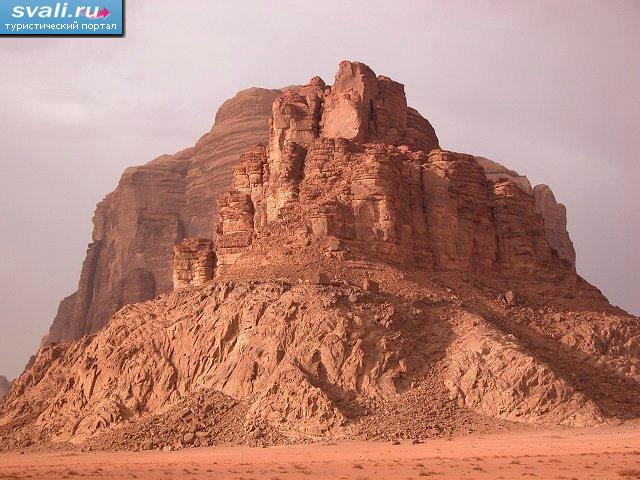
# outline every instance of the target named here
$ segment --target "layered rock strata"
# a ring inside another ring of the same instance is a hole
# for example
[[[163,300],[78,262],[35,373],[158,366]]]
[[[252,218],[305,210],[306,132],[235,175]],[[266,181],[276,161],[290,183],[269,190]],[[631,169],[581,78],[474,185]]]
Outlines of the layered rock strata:
[[[183,241],[179,244],[174,246],[173,250],[174,254],[173,267],[173,281],[174,289],[189,287],[199,287],[212,280],[216,263],[216,258],[212,240],[207,239],[197,238],[191,238]]]
[[[200,138],[195,146],[173,155],[164,155],[142,166],[128,168],[123,174],[116,189],[97,205],[93,221],[93,240],[89,247],[83,264],[77,291],[62,301],[50,330],[48,341],[53,342],[71,341],[96,332],[103,327],[110,317],[123,305],[147,300],[172,289],[172,246],[186,237],[212,238],[211,216],[217,209],[216,197],[228,188],[233,166],[243,151],[266,138],[271,105],[281,91],[253,88],[240,92],[220,107],[212,130]]]
[[[116,189],[97,205],[94,220],[94,233],[81,274],[77,292],[62,300],[50,330],[49,342],[70,341],[99,330],[113,313],[124,304],[145,300],[169,290],[173,283],[170,247],[184,238],[195,237],[214,238],[211,215],[216,215],[218,197],[231,184],[234,167],[243,151],[257,143],[267,144],[271,156],[276,159],[289,139],[303,146],[317,137],[350,139],[356,142],[381,142],[391,145],[404,145],[427,152],[439,146],[434,129],[416,110],[407,106],[403,85],[383,76],[376,76],[370,68],[358,62],[343,62],[332,87],[316,77],[304,88],[293,87],[280,98],[281,91],[252,88],[239,93],[220,107],[213,128],[192,147],[172,156],[165,155],[143,166],[127,169]],[[575,264],[575,253],[566,230],[566,217],[560,204],[554,205],[547,194],[541,196],[536,211],[545,218],[545,233],[548,241],[562,259]],[[494,162],[476,157],[491,182],[505,177],[531,189],[526,179]],[[274,203],[285,202],[287,192],[271,195]],[[280,165],[272,162],[278,176]],[[274,101],[283,108],[271,109]]]
[[[234,169],[233,189],[220,197],[216,247],[220,265],[232,265],[255,254],[254,250],[268,248],[272,239],[294,224],[298,238],[309,244],[334,243],[337,251],[434,269],[457,269],[488,274],[500,272],[531,273],[539,269],[563,267],[557,252],[549,243],[542,210],[549,211],[549,207],[535,209],[536,198],[526,179],[508,171],[503,176],[497,165],[484,160],[484,169],[474,156],[440,150],[432,128],[425,129],[422,136],[406,134],[406,108],[403,88],[385,77],[376,77],[369,68],[357,63],[343,62],[331,88],[315,76],[305,87],[286,92],[274,102],[268,146],[256,146],[241,157],[240,165]],[[555,222],[549,231],[565,227]]]
[[[575,251],[567,230],[567,219],[565,206],[557,202],[553,193],[549,187],[543,184],[532,187],[527,177],[520,174],[484,157],[475,157],[476,161],[483,167],[487,179],[493,182],[510,181],[519,186],[523,192],[534,195],[535,212],[543,218],[544,222],[545,234],[547,241],[559,257],[570,266],[575,267],[576,256]]]
[[[139,262],[127,270],[122,281],[130,284],[118,298],[126,304],[97,333],[69,343],[46,342],[0,406],[0,449],[63,441],[114,448],[179,448],[228,440],[271,443],[327,438],[411,438],[508,428],[515,422],[551,425],[581,426],[640,418],[640,320],[616,308],[575,272],[564,209],[543,185],[532,189],[525,177],[480,157],[442,150],[426,120],[417,120],[406,106],[402,86],[358,63],[342,62],[333,87],[314,77],[307,85],[285,91],[274,102],[267,141],[246,149],[233,169],[230,187],[209,214],[216,238],[183,238],[188,228],[177,234],[170,221],[142,231],[167,249],[160,263],[169,262],[174,292],[156,295],[167,288]],[[89,315],[96,303],[90,292],[106,282],[101,258],[110,248],[106,229],[98,230],[82,274],[86,286],[63,304],[66,315]],[[163,169],[176,168],[175,157],[164,159]],[[84,329],[70,330],[65,335],[81,335]]]

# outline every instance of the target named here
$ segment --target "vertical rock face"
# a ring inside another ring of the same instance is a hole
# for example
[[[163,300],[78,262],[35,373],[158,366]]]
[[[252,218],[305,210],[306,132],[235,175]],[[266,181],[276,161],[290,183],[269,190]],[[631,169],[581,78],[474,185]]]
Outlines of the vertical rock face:
[[[10,383],[5,376],[1,375],[0,376],[0,402],[7,395],[10,389]]]
[[[529,274],[534,272],[537,266],[549,264],[551,259],[551,249],[545,237],[543,220],[534,213],[534,199],[532,195],[527,194],[515,183],[507,181],[493,184],[492,189],[492,201],[498,239],[498,262],[505,268],[510,268],[521,274]]]
[[[192,147],[172,156],[164,155],[143,166],[126,169],[116,190],[96,206],[93,237],[82,269],[77,292],[62,300],[48,336],[51,342],[69,341],[99,330],[121,306],[149,299],[173,287],[172,246],[188,237],[212,238],[220,232],[219,246],[225,250],[223,263],[238,257],[249,246],[256,231],[293,209],[302,194],[304,202],[320,202],[308,212],[312,234],[336,239],[398,259],[441,268],[472,268],[488,271],[500,263],[490,205],[496,196],[487,184],[509,179],[530,195],[532,189],[527,179],[489,160],[439,150],[438,139],[431,124],[407,104],[403,85],[384,76],[378,76],[363,63],[342,61],[332,87],[316,76],[307,85],[284,91],[253,88],[241,92],[220,107],[213,128]],[[533,211],[544,219],[544,237],[561,258],[573,265],[576,257],[566,230],[565,208],[555,202],[549,190],[536,190]],[[338,179],[347,168],[353,170],[354,181],[346,192]],[[218,207],[224,222],[214,228]],[[321,183],[304,181],[305,175],[314,175]],[[233,180],[235,188],[217,201]],[[247,152],[252,145],[265,144]]]
[[[252,149],[235,171],[234,188],[220,198],[220,211],[216,242],[220,265],[234,265],[245,254],[255,254],[256,249],[269,249],[276,231],[294,229],[311,244],[323,245],[334,240],[340,245],[336,250],[439,269],[461,269],[489,273],[497,271],[528,273],[554,264],[551,249],[546,239],[543,220],[534,210],[534,195],[525,193],[516,183],[508,181],[494,183],[487,181],[484,171],[470,155],[434,150],[430,154],[377,144],[360,145],[343,139],[331,139],[319,137],[311,142],[294,162],[297,143],[288,140],[279,157],[279,167],[271,168],[276,161],[262,148]]]
[[[171,276],[172,246],[184,237],[180,215],[185,206],[184,193],[184,180],[188,166],[187,151],[174,156],[163,156],[144,166],[129,168],[124,172],[117,188],[99,204],[94,217],[94,238],[88,249],[83,265],[77,292],[63,301],[50,331],[50,342],[68,341],[96,331],[124,304],[147,300],[172,288]]]
[[[265,141],[269,127],[268,119],[273,101],[281,91],[253,88],[241,92],[223,104],[219,110],[212,130],[198,141],[195,146],[173,155],[164,155],[142,166],[129,168],[124,172],[116,189],[97,205],[93,221],[94,226],[93,237],[83,264],[77,291],[62,301],[50,330],[49,341],[56,342],[74,340],[100,329],[117,310],[125,304],[143,301],[172,289],[172,246],[186,237],[198,236],[211,238],[213,233],[211,218],[217,207],[216,198],[229,186],[233,167],[241,153],[254,144]]]
[[[482,168],[477,164],[473,156],[439,151],[431,154],[422,174],[423,184],[425,212],[429,241],[429,249],[432,253],[435,266],[441,268],[460,268],[489,271],[495,267],[497,260],[497,232],[493,217],[491,200],[486,177]]]
[[[186,177],[185,195],[186,209],[184,216],[186,237],[197,237],[212,238],[213,232],[212,215],[216,214],[218,196],[229,188],[232,178],[233,168],[238,162],[240,155],[255,144],[266,142],[269,129],[269,121],[273,102],[282,92],[278,90],[271,90],[260,88],[251,88],[242,91],[232,98],[224,102],[217,112],[214,125],[211,131],[198,140],[195,146]]]
[[[325,99],[322,117],[322,136],[330,138],[345,138],[359,143],[378,142],[393,145],[408,145],[427,151],[440,147],[434,130],[426,119],[422,118],[415,110],[408,108],[403,85],[384,76],[378,76],[366,65],[356,62],[342,61],[333,86],[325,91]]]
[[[551,190],[547,185],[542,184],[534,186],[535,202],[535,210],[544,220],[545,232],[550,245],[555,249],[559,257],[571,265],[575,267],[576,255],[573,245],[566,228],[567,224],[566,209],[564,205],[556,202],[555,196]]]
[[[518,173],[484,157],[475,157],[476,161],[482,166],[488,179],[493,182],[510,181],[518,185],[523,192],[534,195],[535,213],[541,216],[544,222],[544,228],[546,240],[558,256],[561,259],[569,265],[575,267],[576,254],[567,230],[566,208],[561,204],[557,203],[552,191],[548,186],[543,184],[532,187],[526,176],[519,175]]]
[[[358,143],[383,143],[396,146],[405,145],[428,152],[439,147],[437,136],[429,122],[407,106],[403,85],[383,76],[378,76],[366,65],[356,62],[342,61],[333,86],[329,87],[318,77],[314,77],[306,86],[286,92],[274,103],[272,115],[269,155],[278,163],[281,151],[288,140],[305,147],[318,136],[326,138],[343,138]]]
[[[174,254],[173,267],[173,284],[175,289],[189,287],[199,287],[212,280],[214,272],[216,259],[212,240],[200,238],[191,238],[183,241],[179,244],[174,246],[173,250]]]
[[[487,273],[505,272],[530,274],[539,269],[562,267],[549,242],[564,226],[557,222],[547,228],[528,180],[494,162],[469,155],[440,150],[432,128],[422,129],[422,135],[407,134],[408,110],[402,85],[385,77],[377,77],[368,66],[342,61],[333,86],[329,87],[316,76],[305,86],[286,92],[274,102],[268,147],[255,147],[242,156],[240,166],[234,170],[233,189],[220,197],[217,233],[217,252],[220,265],[234,265],[259,250],[269,251],[279,247],[269,240],[292,228],[309,245],[334,245],[333,250],[342,254],[378,258],[435,269],[455,269]]]

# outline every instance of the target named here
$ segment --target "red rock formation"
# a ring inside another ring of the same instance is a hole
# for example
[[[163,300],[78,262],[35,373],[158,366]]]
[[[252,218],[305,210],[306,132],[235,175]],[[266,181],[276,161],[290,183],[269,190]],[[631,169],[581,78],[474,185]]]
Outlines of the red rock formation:
[[[208,239],[196,238],[190,238],[173,247],[174,254],[173,265],[173,281],[174,289],[189,287],[199,287],[212,280],[214,273],[216,259],[212,241]]]
[[[575,267],[576,254],[566,228],[567,222],[565,205],[557,203],[553,193],[547,185],[537,185],[532,189],[531,185],[526,176],[520,175],[516,172],[508,169],[494,161],[481,157],[475,157],[477,161],[483,168],[488,180],[494,182],[511,181],[517,184],[527,194],[534,194],[535,213],[541,216],[544,221],[544,227],[546,240],[558,256],[569,265]]]
[[[238,162],[240,155],[252,146],[266,141],[269,129],[268,121],[270,117],[273,101],[281,94],[281,90],[269,90],[261,88],[250,88],[240,92],[234,97],[224,102],[217,112],[212,130],[197,141],[194,148],[186,178],[185,193],[186,211],[183,215],[185,224],[185,237],[195,237],[212,238],[213,228],[211,221],[212,212],[216,214],[218,196],[229,188],[232,176],[233,168]]]
[[[423,171],[424,208],[429,241],[429,250],[433,255],[434,265],[438,268],[460,268],[486,272],[494,270],[498,261],[497,251],[502,238],[497,235],[498,226],[495,221],[493,212],[494,206],[489,193],[489,185],[482,169],[472,156],[445,152],[438,152],[431,155]]]
[[[94,226],[93,241],[89,246],[83,265],[77,292],[62,300],[50,330],[49,341],[55,342],[74,340],[99,330],[123,304],[145,301],[172,289],[172,246],[184,238],[196,236],[212,238],[211,216],[217,208],[216,198],[229,186],[233,166],[243,151],[266,138],[272,102],[281,91],[252,88],[239,93],[220,107],[212,130],[201,138],[195,146],[173,155],[164,155],[142,166],[129,168],[124,172],[117,188],[97,205],[93,221]]]
[[[564,205],[557,202],[553,193],[547,185],[542,184],[534,186],[535,204],[535,210],[544,220],[544,226],[547,239],[551,247],[555,250],[559,257],[567,262],[571,265],[575,267],[576,255],[573,245],[566,228],[567,224],[566,209]]]
[[[345,252],[437,269],[459,269],[488,273],[500,271],[527,273],[554,266],[552,251],[546,239],[543,218],[535,213],[533,192],[508,179],[491,182],[474,156],[434,149],[426,152],[410,145],[395,146],[381,142],[377,132],[401,132],[404,116],[379,113],[398,110],[387,105],[407,105],[397,99],[404,91],[387,79],[379,80],[367,66],[342,62],[334,87],[329,88],[316,79],[300,89],[286,92],[274,102],[268,150],[259,146],[242,156],[240,166],[234,170],[233,188],[219,199],[220,213],[216,238],[219,263],[228,266],[254,255],[256,250],[274,248],[270,240],[292,225],[310,242],[321,245],[332,239]],[[394,134],[391,143],[404,143],[405,136]],[[394,92],[393,103],[379,92],[383,83],[382,92]],[[376,113],[377,104],[389,106]],[[370,124],[367,118],[385,118]]]
[[[342,62],[333,86],[328,86],[316,76],[306,87],[292,87],[278,99],[279,91],[254,88],[243,91],[220,106],[213,129],[201,138],[194,147],[172,156],[162,156],[144,166],[128,169],[116,190],[98,204],[94,218],[93,242],[89,247],[77,291],[62,301],[50,330],[50,342],[69,341],[98,330],[118,308],[127,303],[142,301],[169,290],[172,285],[170,246],[186,237],[213,238],[211,216],[216,214],[218,197],[232,181],[233,169],[241,153],[254,143],[267,143],[271,163],[269,207],[254,213],[253,220],[259,223],[266,221],[267,211],[275,213],[296,193],[291,176],[301,175],[300,157],[289,151],[282,164],[279,159],[288,139],[304,148],[321,135],[330,138],[342,136],[363,142],[382,142],[392,145],[403,145],[427,152],[439,147],[436,134],[429,122],[407,105],[403,86],[383,76],[376,76],[370,68],[357,62]],[[575,253],[565,227],[566,219],[560,206],[554,206],[546,194],[538,197],[545,206],[536,205],[536,212],[544,217],[546,238],[562,259],[575,264]],[[431,252],[424,255],[424,245],[419,247],[418,262],[451,264],[459,249],[470,247],[446,245],[443,238],[428,237],[419,220],[414,227],[413,242],[431,245]],[[511,179],[526,189],[531,187],[526,179],[489,160],[475,157],[485,170],[488,180]],[[474,248],[489,248],[487,252],[475,254],[474,261],[487,267],[492,247],[477,240]],[[307,155],[307,161],[323,162],[320,144],[316,142],[316,150]],[[318,213],[316,227],[325,221],[330,210],[338,206],[325,205],[326,213]],[[446,221],[432,204],[428,209],[435,222]],[[234,243],[248,243],[247,234],[236,233]],[[253,206],[264,191],[252,187]],[[412,183],[412,196],[416,199],[418,186]],[[360,198],[364,215],[367,209]],[[412,214],[420,215],[415,207]],[[268,142],[269,120],[271,134]]]
[[[249,148],[234,168],[231,188],[220,196],[214,253],[209,239],[191,238],[181,243],[180,218],[169,212],[188,209],[188,195],[170,179],[189,171],[178,159],[194,157],[192,151],[160,159],[149,167],[126,172],[121,187],[97,210],[97,229],[76,295],[63,302],[63,313],[89,317],[114,299],[133,302],[167,288],[163,271],[172,255],[174,292],[122,307],[102,330],[75,342],[43,346],[0,408],[0,449],[47,441],[92,441],[100,448],[186,447],[230,438],[243,440],[259,426],[266,443],[313,437],[382,439],[450,434],[471,427],[490,432],[498,421],[581,426],[640,417],[637,387],[640,380],[640,321],[612,306],[561,257],[557,245],[564,243],[564,212],[541,187],[535,195],[525,178],[483,158],[441,150],[428,124],[407,108],[401,85],[379,76],[362,64],[343,62],[331,88],[315,76],[308,85],[286,91],[274,101],[267,143]],[[71,337],[98,325],[84,322],[68,330]],[[219,427],[220,411],[233,412],[233,420]],[[155,187],[161,196],[132,195]],[[171,414],[184,403],[191,405],[185,414]],[[119,284],[109,291],[110,278],[118,274]]]
[[[186,237],[213,237],[211,215],[216,213],[217,206],[216,197],[230,185],[233,168],[240,154],[253,144],[266,141],[272,101],[282,92],[253,88],[241,92],[221,106],[213,128],[191,148],[172,156],[164,155],[144,166],[126,169],[116,190],[98,204],[94,218],[93,243],[89,246],[78,286],[78,291],[62,301],[50,330],[49,341],[54,342],[74,340],[101,328],[112,314],[124,304],[146,300],[169,290],[172,286],[171,253],[167,248]],[[437,139],[431,125],[412,109],[407,109],[402,86],[384,77],[376,78],[368,67],[357,63],[343,62],[333,93],[327,92],[327,98],[343,98],[353,86],[360,89],[358,81],[349,79],[350,73],[357,76],[364,72],[376,93],[371,110],[363,113],[374,118],[367,140],[379,139],[429,148],[437,146]],[[274,115],[272,132],[285,132],[273,138],[283,144],[270,147],[278,153],[288,138],[303,144],[316,136],[322,125],[320,109],[326,86],[318,78],[310,86],[285,92],[287,111]],[[338,119],[339,111],[327,111],[329,119]],[[273,163],[274,173],[278,173],[279,163]],[[360,92],[370,98],[368,87],[366,92]]]
[[[492,202],[498,240],[498,263],[505,268],[510,268],[521,274],[532,274],[541,265],[549,265],[552,255],[551,249],[545,238],[542,219],[534,213],[534,196],[525,193],[515,183],[507,181],[493,184],[492,189]]]
[[[408,108],[403,85],[384,76],[378,76],[366,65],[356,62],[342,61],[333,86],[325,91],[321,125],[321,135],[328,138],[344,138],[360,143],[379,142],[391,145],[408,145],[428,152],[439,147],[435,132],[429,123],[414,110]]]
[[[533,192],[531,185],[527,177],[519,174],[513,170],[510,170],[496,162],[483,157],[476,156],[475,159],[479,165],[483,168],[487,179],[495,183],[506,181],[510,181],[517,184],[525,193],[530,194]]]

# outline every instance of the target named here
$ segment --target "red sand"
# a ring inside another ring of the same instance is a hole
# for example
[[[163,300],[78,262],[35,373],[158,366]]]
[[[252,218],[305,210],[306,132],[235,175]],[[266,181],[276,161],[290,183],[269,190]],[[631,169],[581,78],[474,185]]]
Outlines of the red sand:
[[[0,454],[0,479],[52,479],[81,477],[95,479],[171,479],[186,478],[209,479],[334,479],[408,479],[422,477],[453,479],[509,479],[531,477],[538,479],[611,479],[640,478],[640,424],[617,427],[529,432],[430,440],[418,445],[356,442],[271,447],[265,448],[227,447],[192,449],[170,452],[43,453],[19,453]]]

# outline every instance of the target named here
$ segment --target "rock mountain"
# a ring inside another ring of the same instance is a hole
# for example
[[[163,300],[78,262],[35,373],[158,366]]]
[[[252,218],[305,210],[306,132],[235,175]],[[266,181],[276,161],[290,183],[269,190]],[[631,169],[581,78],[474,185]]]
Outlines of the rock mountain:
[[[126,171],[117,189],[98,205],[94,219],[94,238],[83,266],[78,291],[63,301],[47,340],[28,369],[15,381],[0,411],[0,447],[68,443],[85,448],[167,449],[232,442],[271,444],[329,438],[397,439],[522,427],[528,424],[582,426],[640,417],[640,321],[609,303],[603,295],[576,274],[574,249],[566,229],[566,211],[546,185],[531,186],[525,177],[485,158],[443,150],[430,123],[407,104],[403,86],[358,62],[342,62],[332,86],[315,76],[306,85],[281,91],[253,89],[240,93],[221,107],[212,130],[190,149]]]
[[[282,93],[278,90],[252,88],[238,93],[235,97],[224,102],[216,115],[215,123],[210,132],[202,136],[195,145],[174,155],[163,155],[142,166],[125,169],[116,189],[105,197],[96,207],[93,219],[93,236],[82,267],[77,291],[62,300],[48,336],[50,342],[71,341],[96,332],[105,325],[111,316],[124,305],[147,300],[172,289],[172,246],[186,237],[200,236],[212,239],[213,231],[212,217],[217,209],[216,198],[229,187],[233,168],[242,152],[257,143],[264,142],[268,134],[268,121],[273,101]]]
[[[218,196],[230,186],[234,167],[243,153],[256,144],[267,144],[273,103],[283,91],[251,88],[224,102],[216,115],[214,127],[192,147],[173,155],[164,155],[142,166],[128,168],[123,174],[116,190],[107,195],[95,208],[93,238],[82,266],[77,291],[62,300],[47,338],[52,342],[71,341],[99,331],[116,311],[126,304],[149,300],[172,289],[172,246],[183,239],[191,237],[213,238]],[[336,96],[328,100],[323,129],[323,136],[350,138],[355,141],[380,141],[398,145],[407,145],[428,152],[439,146],[434,129],[416,110],[407,106],[402,85],[382,76],[367,87],[367,94],[376,96],[362,99],[356,105],[347,98]],[[514,181],[528,194],[534,192],[536,212],[544,218],[546,238],[560,257],[575,264],[575,253],[566,228],[566,211],[546,185],[539,185],[532,189],[527,178],[483,157],[474,157],[490,180],[508,179]],[[349,63],[359,81],[372,81],[375,77],[369,68],[357,63]],[[317,112],[308,112],[304,121],[311,125]],[[353,85],[336,83],[336,87],[346,93]],[[321,85],[311,85],[313,96],[322,90]],[[292,131],[305,132],[305,125],[292,127]],[[287,108],[310,108],[291,102]],[[284,111],[274,122],[286,121]],[[343,72],[339,82],[351,82]],[[298,95],[293,88],[287,95]]]

